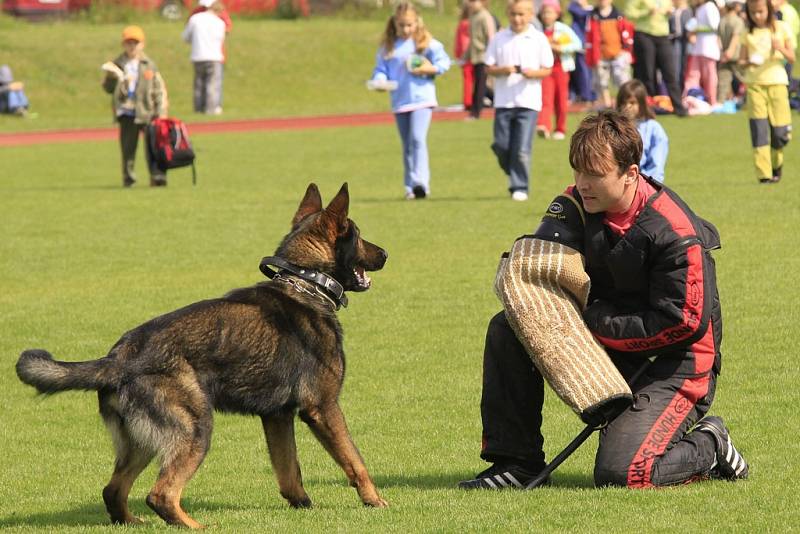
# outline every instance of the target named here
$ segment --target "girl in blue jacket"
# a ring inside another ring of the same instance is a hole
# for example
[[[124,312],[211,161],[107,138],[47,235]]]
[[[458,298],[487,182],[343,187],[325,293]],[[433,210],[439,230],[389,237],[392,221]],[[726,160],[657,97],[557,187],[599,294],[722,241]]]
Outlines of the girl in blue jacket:
[[[635,121],[643,143],[643,150],[640,165],[640,173],[650,177],[659,182],[663,183],[664,179],[666,161],[669,149],[669,143],[667,135],[663,128],[655,119],[655,115],[647,104],[647,90],[641,81],[633,79],[620,86],[617,96],[617,110],[625,114],[631,119]]]
[[[371,81],[378,90],[391,90],[391,103],[402,142],[405,192],[406,199],[424,199],[430,192],[430,177],[426,139],[433,109],[437,104],[434,78],[450,68],[450,60],[442,44],[431,36],[414,6],[406,2],[399,2],[394,14],[388,21],[381,43]]]

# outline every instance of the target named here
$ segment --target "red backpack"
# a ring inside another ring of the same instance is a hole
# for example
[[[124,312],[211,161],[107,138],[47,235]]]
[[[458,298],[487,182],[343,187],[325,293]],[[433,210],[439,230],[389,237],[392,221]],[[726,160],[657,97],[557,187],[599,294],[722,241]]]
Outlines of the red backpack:
[[[151,157],[162,171],[169,169],[192,165],[193,184],[196,184],[196,173],[194,164],[195,154],[189,137],[188,130],[184,122],[175,118],[155,118],[147,126],[148,149],[150,150]]]

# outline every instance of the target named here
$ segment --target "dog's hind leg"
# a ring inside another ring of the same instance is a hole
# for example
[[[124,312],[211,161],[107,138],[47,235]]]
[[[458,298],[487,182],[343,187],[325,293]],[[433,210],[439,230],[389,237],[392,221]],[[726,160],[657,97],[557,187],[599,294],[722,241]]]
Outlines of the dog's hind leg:
[[[116,459],[114,472],[108,484],[103,490],[103,499],[112,522],[116,524],[137,524],[143,522],[131,514],[128,508],[128,495],[135,480],[152,459],[154,455],[133,443],[118,409],[118,403],[117,394],[100,392],[99,397],[101,415],[112,437],[116,452]]]
[[[311,507],[312,503],[303,487],[301,472],[297,456],[294,426],[294,416],[292,412],[275,416],[262,417],[262,424],[267,442],[271,462],[279,484],[280,493],[289,503],[293,508],[306,508]]]
[[[182,491],[203,460],[209,448],[213,422],[211,405],[206,395],[197,382],[194,372],[186,367],[176,369],[171,375],[142,375],[126,386],[125,404],[127,409],[123,414],[134,440],[161,456],[161,467],[156,483],[145,500],[148,506],[169,524],[192,528],[203,528],[200,524],[190,517],[181,507],[180,502]]]
[[[341,409],[336,402],[332,401],[325,404],[304,409],[300,413],[301,419],[308,424],[313,433],[338,464],[342,467],[351,485],[356,488],[362,501],[366,505],[377,507],[384,507],[389,505],[379,494],[367,470],[363,460],[350,435]]]
[[[196,529],[205,528],[188,515],[181,507],[180,500],[184,488],[204,459],[209,444],[200,440],[185,443],[180,450],[174,452],[174,456],[162,466],[156,483],[146,499],[147,504],[168,524]]]

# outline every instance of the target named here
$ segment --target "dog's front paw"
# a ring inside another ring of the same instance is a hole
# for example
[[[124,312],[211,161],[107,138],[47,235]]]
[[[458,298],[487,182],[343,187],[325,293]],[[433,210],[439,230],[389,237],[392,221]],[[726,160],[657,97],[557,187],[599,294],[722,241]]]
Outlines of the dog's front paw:
[[[388,502],[379,496],[376,496],[375,498],[368,500],[363,501],[364,505],[366,506],[380,508],[385,508],[389,506]]]
[[[307,496],[297,499],[288,499],[289,505],[293,508],[301,509],[308,508],[312,508],[312,503],[311,499]]]

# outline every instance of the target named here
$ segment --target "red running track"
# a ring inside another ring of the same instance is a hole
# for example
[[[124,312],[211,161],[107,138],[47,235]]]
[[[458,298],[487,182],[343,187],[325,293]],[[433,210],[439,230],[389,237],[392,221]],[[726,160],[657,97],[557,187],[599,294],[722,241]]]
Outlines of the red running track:
[[[188,123],[191,135],[199,134],[281,130],[294,130],[360,126],[394,123],[394,116],[391,112],[380,113],[352,114],[264,119],[250,119]],[[117,139],[118,131],[116,127],[87,129],[70,129],[43,131],[0,133],[0,147],[113,140]],[[433,121],[449,121],[462,120],[467,117],[467,112],[438,110],[434,112]],[[569,113],[585,112],[587,108],[579,104],[570,106]],[[487,107],[483,112],[486,118],[493,118],[493,109]]]
[[[246,132],[253,131],[311,129],[370,125],[394,123],[394,114],[388,113],[355,114],[267,119],[251,119],[192,123],[188,124],[191,135],[211,133]],[[40,144],[117,140],[118,129],[114,127],[89,129],[71,129],[44,131],[0,133],[0,147],[20,146]],[[434,120],[440,121],[451,120],[463,120],[466,116],[466,112],[451,112],[437,111],[434,115]],[[492,117],[491,110],[486,110],[486,117]]]

